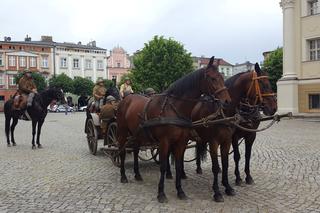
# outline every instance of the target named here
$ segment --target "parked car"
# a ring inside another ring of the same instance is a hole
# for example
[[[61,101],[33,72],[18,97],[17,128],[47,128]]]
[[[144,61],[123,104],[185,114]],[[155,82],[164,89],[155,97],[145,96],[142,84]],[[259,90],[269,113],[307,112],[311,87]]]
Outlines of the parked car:
[[[49,105],[48,110],[50,112],[65,112],[66,110],[66,106],[64,105],[55,105],[51,107]],[[69,106],[67,106],[67,111],[69,112],[73,112],[74,110],[74,108]]]
[[[82,106],[78,108],[78,111],[86,111],[87,107],[88,106]]]

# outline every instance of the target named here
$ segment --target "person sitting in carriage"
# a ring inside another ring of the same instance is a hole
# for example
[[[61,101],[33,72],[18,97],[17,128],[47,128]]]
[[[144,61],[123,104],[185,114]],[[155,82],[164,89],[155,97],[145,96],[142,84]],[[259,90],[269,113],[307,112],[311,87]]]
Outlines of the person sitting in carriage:
[[[106,99],[106,104],[101,107],[100,116],[101,121],[102,119],[101,125],[101,129],[102,127],[103,132],[106,132],[108,123],[109,123],[110,119],[116,118],[115,117],[115,116],[117,108],[117,103],[116,98],[112,97],[114,96],[109,95]]]
[[[131,82],[129,77],[125,77],[124,81],[125,79],[125,81],[120,87],[120,92],[121,98],[123,98],[130,94],[134,93],[133,92],[131,85]]]
[[[93,95],[95,102],[95,106],[96,112],[99,112],[101,107],[103,104],[104,99],[106,92],[106,90],[103,79],[99,79],[93,89]]]

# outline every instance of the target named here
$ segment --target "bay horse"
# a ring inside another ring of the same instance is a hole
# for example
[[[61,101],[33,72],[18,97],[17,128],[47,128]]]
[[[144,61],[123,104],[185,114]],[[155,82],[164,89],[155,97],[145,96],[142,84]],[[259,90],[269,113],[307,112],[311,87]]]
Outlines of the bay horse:
[[[47,114],[47,108],[50,103],[55,100],[65,102],[63,91],[59,89],[55,88],[49,88],[35,95],[32,106],[27,108],[27,113],[29,114],[32,121],[32,149],[36,148],[35,144],[35,140],[36,128],[37,126],[37,136],[36,141],[38,148],[42,148],[40,141],[41,128],[44,122],[45,118]],[[19,119],[25,112],[25,110],[15,110],[13,107],[13,98],[7,101],[4,105],[5,123],[5,130],[7,141],[7,146],[10,147],[12,142],[12,146],[17,146],[14,138],[14,131]],[[9,134],[11,131],[11,144],[10,141]],[[13,121],[11,124],[11,119]]]
[[[220,124],[205,128],[198,128],[196,130],[201,140],[197,142],[197,170],[196,168],[197,173],[202,173],[200,158],[206,151],[206,143],[209,142],[211,159],[212,159],[212,170],[214,174],[214,180],[213,187],[214,193],[214,198],[218,203],[224,200],[219,190],[217,181],[219,169],[217,154],[218,145],[220,144],[222,165],[222,183],[226,188],[226,192],[229,196],[234,194],[233,189],[229,187],[228,178],[228,154],[231,143],[234,150],[234,158],[236,165],[235,171],[236,177],[236,183],[238,186],[241,181],[238,165],[240,157],[238,146],[238,140],[243,137],[245,138],[246,148],[246,162],[245,171],[247,175],[246,180],[248,184],[252,184],[252,178],[250,174],[249,164],[251,153],[251,148],[256,135],[256,133],[246,132],[227,125]],[[248,115],[248,111],[243,108],[249,108],[249,119],[250,123],[245,125],[249,128],[257,128],[259,125],[258,119],[260,115],[260,108],[266,116],[274,115],[277,109],[277,103],[269,81],[267,73],[262,71],[257,63],[255,65],[255,70],[242,73],[240,73],[230,78],[225,82],[232,100],[230,105],[226,113],[229,116],[237,112],[244,116],[245,110]],[[207,116],[213,113],[218,109],[216,104],[212,103],[205,103],[198,103],[192,112],[192,118],[196,120]],[[244,118],[248,118],[247,114]]]
[[[199,69],[176,81],[163,93],[148,98],[141,95],[131,95],[122,100],[118,106],[117,119],[118,130],[117,135],[121,163],[120,170],[122,183],[128,182],[125,172],[124,161],[125,163],[125,147],[129,145],[134,148],[134,168],[135,178],[138,182],[143,180],[139,171],[138,160],[139,146],[153,144],[159,147],[160,169],[160,180],[158,186],[158,194],[157,198],[160,203],[168,202],[164,190],[164,176],[166,171],[168,154],[169,148],[173,153],[175,158],[176,174],[176,185],[177,195],[179,199],[185,199],[187,198],[181,186],[181,176],[183,155],[189,136],[189,132],[192,125],[191,120],[191,112],[193,108],[198,101],[201,94],[215,95],[223,103],[227,103],[231,100],[225,87],[223,78],[214,64],[214,57],[212,57],[207,67]]]

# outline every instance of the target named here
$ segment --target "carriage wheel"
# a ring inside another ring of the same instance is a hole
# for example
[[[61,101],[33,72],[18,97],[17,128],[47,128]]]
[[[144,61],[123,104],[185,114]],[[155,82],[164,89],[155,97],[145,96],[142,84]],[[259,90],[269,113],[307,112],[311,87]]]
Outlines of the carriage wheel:
[[[106,145],[109,146],[113,146],[118,147],[117,136],[117,123],[115,122],[113,122],[108,125],[108,128],[105,140],[106,140]],[[118,151],[113,151],[113,152],[109,154],[113,163],[115,166],[120,167],[120,157],[118,153]]]
[[[87,139],[88,145],[90,152],[94,155],[96,155],[97,151],[97,149],[98,135],[97,130],[92,119],[89,119],[87,122],[87,128],[86,126],[87,134]]]

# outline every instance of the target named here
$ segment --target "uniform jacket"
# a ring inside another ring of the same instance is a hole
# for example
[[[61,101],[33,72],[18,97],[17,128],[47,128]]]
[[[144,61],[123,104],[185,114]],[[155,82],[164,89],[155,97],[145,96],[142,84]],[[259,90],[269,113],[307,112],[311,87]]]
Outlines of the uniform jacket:
[[[28,94],[34,92],[32,91],[37,89],[35,83],[34,83],[32,78],[29,78],[25,76],[21,77],[23,78],[20,78],[18,85],[19,91],[21,93]]]
[[[106,88],[104,86],[96,85],[95,86],[93,89],[93,95],[96,101],[97,100],[98,100],[105,96],[106,92]]]

